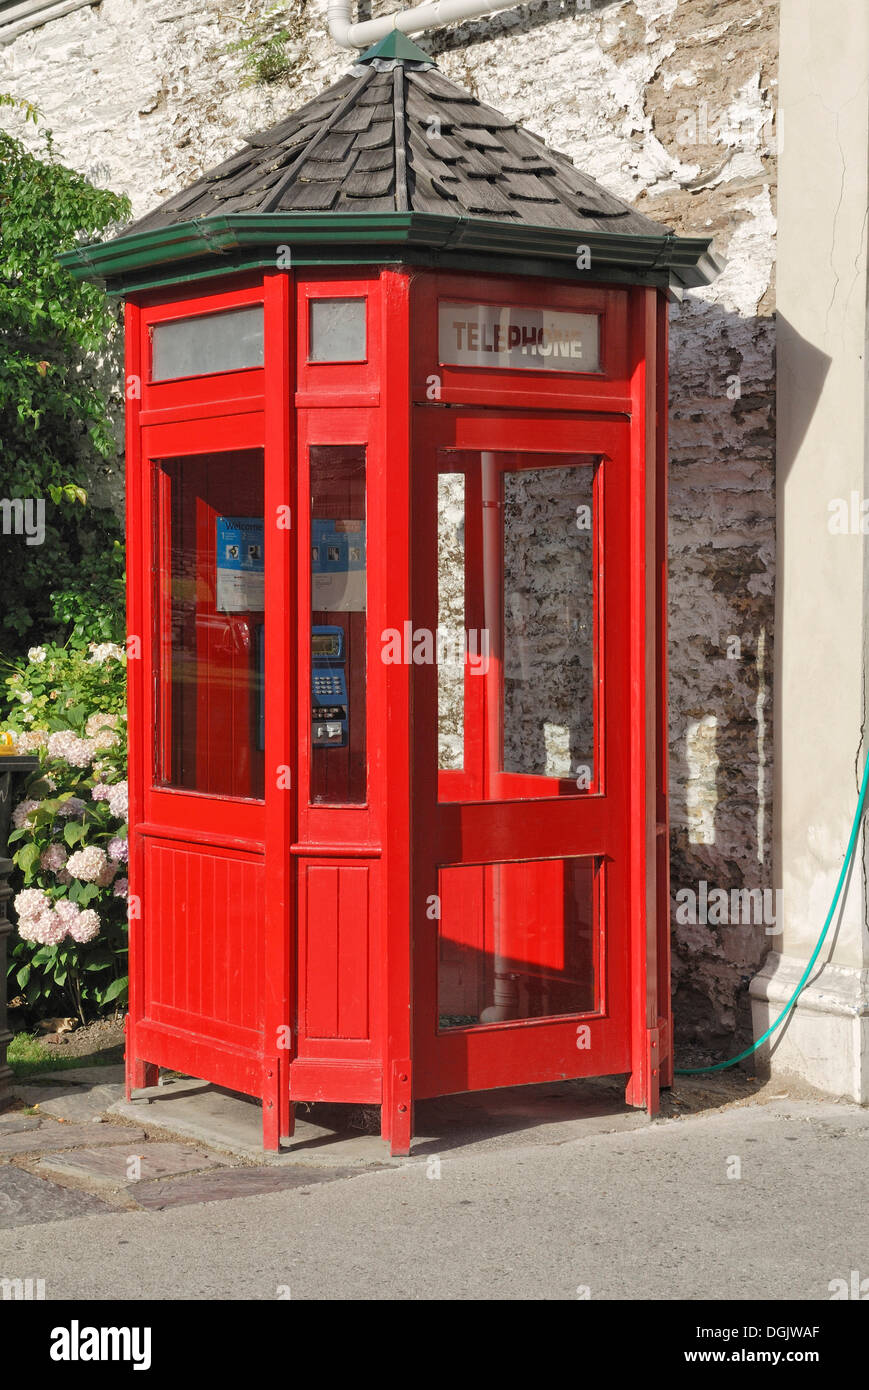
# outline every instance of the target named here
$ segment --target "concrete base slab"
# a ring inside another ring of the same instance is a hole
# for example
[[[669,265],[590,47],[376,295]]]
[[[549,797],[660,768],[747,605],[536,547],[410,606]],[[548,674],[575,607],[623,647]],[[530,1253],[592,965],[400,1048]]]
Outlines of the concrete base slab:
[[[759,1076],[796,1076],[823,1093],[851,1100],[863,1105],[869,1104],[869,972],[829,963],[816,971],[786,1020],[754,1056],[755,1068]],[[772,951],[750,985],[754,1037],[760,1037],[775,1020],[794,993],[808,961]]]
[[[105,1215],[109,1209],[104,1202],[89,1194],[60,1187],[18,1167],[7,1164],[0,1166],[0,1229],[12,1229],[16,1227],[63,1220],[74,1217],[96,1214]]]
[[[171,1143],[132,1141],[110,1147],[80,1149],[60,1155],[50,1155],[40,1161],[37,1171],[47,1177],[59,1177],[76,1181],[78,1185],[92,1191],[127,1189],[134,1194],[142,1180],[157,1179],[219,1167],[221,1161],[192,1147]]]
[[[218,1088],[197,1080],[175,1080],[138,1092],[132,1101],[121,1100],[111,1106],[110,1112],[134,1121],[150,1132],[156,1130],[189,1138],[223,1152],[273,1165],[300,1161],[300,1150],[313,1145],[320,1155],[319,1162],[330,1162],[322,1153],[323,1148],[342,1139],[340,1159],[336,1154],[330,1161],[345,1163],[382,1163],[387,1161],[385,1147],[377,1136],[353,1134],[337,1135],[334,1129],[306,1119],[302,1106],[292,1147],[273,1154],[262,1149],[262,1104],[252,1098]]]
[[[147,1130],[182,1136],[219,1150],[270,1165],[353,1166],[369,1167],[408,1163],[408,1159],[392,1159],[378,1133],[364,1132],[377,1124],[377,1107],[297,1104],[296,1131],[277,1154],[263,1151],[260,1102],[187,1078],[139,1092],[133,1101],[118,1101],[110,1112],[135,1121]],[[638,1128],[649,1123],[645,1113],[625,1108],[620,1087],[589,1082],[565,1082],[444,1098],[418,1103],[412,1160],[471,1146],[481,1151],[509,1147],[521,1132],[524,1143],[550,1142],[553,1129],[568,1126],[567,1138]]]

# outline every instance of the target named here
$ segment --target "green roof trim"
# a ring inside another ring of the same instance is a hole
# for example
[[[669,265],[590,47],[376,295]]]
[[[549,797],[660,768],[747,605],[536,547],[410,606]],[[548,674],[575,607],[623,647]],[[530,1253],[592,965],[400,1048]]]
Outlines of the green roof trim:
[[[370,63],[377,59],[418,62],[436,66],[430,56],[409,39],[403,32],[395,28],[389,33],[356,59],[356,63]]]
[[[680,237],[668,232],[658,236],[586,231],[580,242],[589,249],[591,275],[577,272],[578,233],[562,229],[414,212],[354,213],[238,213],[203,218],[81,246],[57,257],[77,280],[103,280],[110,292],[119,293],[140,286],[142,273],[165,267],[160,280],[169,278],[171,263],[188,262],[190,280],[219,272],[238,268],[236,253],[244,253],[247,264],[277,264],[280,247],[288,246],[296,263],[372,263],[367,252],[376,250],[376,260],[417,261],[422,251],[428,264],[438,264],[441,257],[465,256],[482,271],[492,255],[509,262],[527,260],[550,268],[551,278],[590,278],[603,271],[610,280],[623,270],[631,282],[661,283],[662,276],[679,290],[710,284],[722,267],[711,250],[711,238]]]

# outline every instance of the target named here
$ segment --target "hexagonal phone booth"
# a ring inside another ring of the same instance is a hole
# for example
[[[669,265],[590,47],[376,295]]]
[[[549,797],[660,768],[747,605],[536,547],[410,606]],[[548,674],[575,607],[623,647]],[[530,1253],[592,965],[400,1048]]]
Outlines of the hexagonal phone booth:
[[[665,661],[667,295],[715,273],[707,238],[680,238],[609,194],[535,136],[446,80],[421,50],[396,32],[363,56],[340,81],[119,236],[63,257],[74,276],[98,278],[126,300],[128,578],[131,846],[129,1087],[147,1086],[165,1066],[262,1099],[266,1148],[292,1135],[296,1101],[378,1103],[392,1153],[409,1152],[416,1099],[584,1075],[627,1074],[627,1102],[653,1110],[672,1069],[669,990]]]

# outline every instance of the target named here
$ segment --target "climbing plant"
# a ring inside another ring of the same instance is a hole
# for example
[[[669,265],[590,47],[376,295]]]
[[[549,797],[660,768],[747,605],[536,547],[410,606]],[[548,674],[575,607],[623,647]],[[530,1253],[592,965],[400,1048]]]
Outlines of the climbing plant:
[[[9,109],[12,119],[37,126],[35,148],[8,130],[0,130],[0,566],[3,574],[3,601],[0,607],[0,655],[18,659],[33,641],[74,636],[78,642],[120,640],[123,628],[123,554],[120,525],[111,509],[92,506],[85,483],[89,466],[115,453],[106,400],[93,362],[111,353],[120,327],[100,288],[76,281],[57,262],[58,253],[115,231],[129,216],[128,199],[97,187],[58,160],[51,134],[32,102],[0,93],[0,107]]]
[[[280,0],[248,25],[246,36],[228,45],[226,52],[240,56],[245,75],[244,85],[267,85],[281,80],[293,71],[297,63],[299,42],[303,32],[302,20],[307,0],[295,0],[292,5]]]

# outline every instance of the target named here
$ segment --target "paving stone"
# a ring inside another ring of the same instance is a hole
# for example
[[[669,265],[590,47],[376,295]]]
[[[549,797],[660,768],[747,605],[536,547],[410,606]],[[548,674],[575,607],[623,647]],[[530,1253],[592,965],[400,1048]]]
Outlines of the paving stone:
[[[91,1124],[74,1125],[61,1123],[52,1119],[41,1120],[37,1129],[21,1133],[7,1134],[0,1129],[0,1156],[14,1156],[29,1153],[42,1153],[98,1145],[122,1145],[128,1148],[144,1139],[144,1130],[113,1125],[98,1126]]]
[[[147,1209],[159,1210],[175,1206],[224,1201],[291,1188],[305,1188],[314,1184],[362,1175],[358,1167],[332,1168],[317,1171],[310,1168],[240,1167],[169,1180],[144,1182],[131,1186],[130,1191],[136,1202]]]
[[[76,1123],[85,1122],[103,1114],[124,1095],[124,1088],[122,1084],[88,1086],[66,1085],[60,1086],[56,1084],[41,1089],[34,1086],[26,1088],[26,1095],[20,1095],[29,1105],[38,1105],[41,1113],[59,1119]]]
[[[64,1188],[12,1165],[2,1165],[0,1169],[0,1230],[61,1220],[91,1214],[105,1214],[109,1209],[105,1203],[91,1194]]]
[[[125,1069],[123,1063],[102,1066],[94,1065],[43,1073],[33,1080],[47,1082],[60,1082],[78,1085],[124,1084],[125,1078]]]
[[[193,1147],[170,1142],[138,1143],[132,1142],[105,1148],[83,1148],[67,1154],[48,1156],[39,1163],[39,1171],[48,1176],[55,1175],[79,1179],[94,1190],[123,1187],[134,1190],[142,1180],[155,1179],[221,1166],[219,1160]],[[128,1164],[133,1156],[139,1159],[139,1177],[131,1177]]]
[[[18,1133],[38,1128],[40,1124],[40,1117],[23,1114],[19,1112],[13,1112],[8,1115],[0,1116],[0,1135]]]

